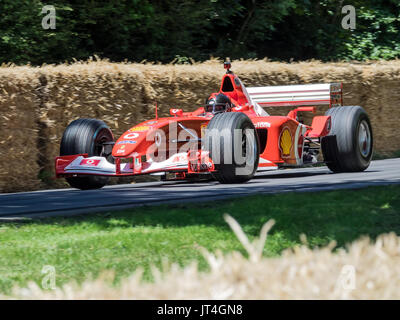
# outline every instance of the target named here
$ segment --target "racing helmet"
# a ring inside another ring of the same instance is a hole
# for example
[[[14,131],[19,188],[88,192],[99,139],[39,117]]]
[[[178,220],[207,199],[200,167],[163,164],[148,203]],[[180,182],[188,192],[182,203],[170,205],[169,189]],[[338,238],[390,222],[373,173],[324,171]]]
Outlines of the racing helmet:
[[[224,94],[221,93],[215,96],[212,96],[206,100],[206,104],[205,109],[206,112],[210,112],[214,114],[224,112],[230,111],[232,107],[232,104],[230,98]]]

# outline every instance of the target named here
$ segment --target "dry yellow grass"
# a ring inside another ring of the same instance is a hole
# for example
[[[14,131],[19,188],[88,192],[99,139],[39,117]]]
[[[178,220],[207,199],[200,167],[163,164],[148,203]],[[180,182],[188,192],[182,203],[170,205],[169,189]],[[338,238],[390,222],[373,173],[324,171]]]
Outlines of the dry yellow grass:
[[[12,67],[10,68],[0,68],[0,191],[31,190],[39,187],[39,181],[38,176],[39,168],[37,160],[38,154],[38,150],[37,146],[38,142],[37,103],[36,91],[39,86],[39,82],[32,68],[26,67]]]
[[[112,63],[105,61],[78,62],[71,65],[44,66],[39,68],[6,66],[0,68],[0,109],[1,115],[0,142],[4,146],[1,150],[0,175],[0,192],[33,189],[39,186],[38,169],[53,173],[53,159],[58,153],[60,140],[64,129],[69,122],[80,117],[92,117],[99,118],[107,122],[117,135],[138,122],[153,117],[155,101],[159,103],[160,115],[168,115],[169,108],[176,107],[192,110],[202,104],[210,92],[218,90],[223,70],[220,60],[212,60],[192,65],[169,65],[126,63]],[[375,138],[375,149],[381,153],[396,151],[400,149],[400,141],[397,137],[398,115],[398,107],[400,103],[400,61],[356,63],[322,63],[317,61],[294,63],[290,64],[260,60],[233,61],[233,69],[247,86],[327,82],[344,82],[345,105],[362,105],[371,117]],[[270,114],[281,114],[287,112],[288,108],[268,108]],[[17,150],[19,159],[24,159],[24,166],[15,166],[16,155],[7,150]],[[310,120],[310,115],[305,115],[305,121]]]
[[[393,234],[381,235],[373,244],[367,237],[349,245],[347,249],[332,253],[333,243],[325,248],[312,250],[304,245],[284,252],[280,258],[262,258],[261,254],[269,230],[273,224],[271,220],[261,229],[260,238],[250,243],[240,227],[233,218],[227,216],[226,219],[248,252],[249,258],[245,258],[238,251],[224,256],[220,253],[213,254],[203,250],[204,255],[210,266],[210,272],[205,273],[199,272],[196,262],[182,269],[176,265],[166,265],[163,271],[153,269],[155,283],[142,283],[141,272],[137,271],[130,277],[121,281],[120,287],[111,287],[108,275],[93,281],[89,280],[80,285],[70,284],[52,291],[42,289],[34,283],[23,289],[16,288],[12,296],[1,296],[2,299],[150,299],[400,299],[400,238]]]

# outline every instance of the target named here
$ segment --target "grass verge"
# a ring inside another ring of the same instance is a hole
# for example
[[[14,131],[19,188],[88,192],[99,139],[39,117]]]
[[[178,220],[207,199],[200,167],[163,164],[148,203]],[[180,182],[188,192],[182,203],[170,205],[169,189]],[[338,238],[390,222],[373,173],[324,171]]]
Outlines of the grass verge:
[[[142,207],[118,212],[67,218],[53,218],[21,223],[4,223],[0,225],[0,292],[8,293],[13,285],[25,286],[28,281],[40,282],[44,276],[41,272],[44,265],[50,265],[56,267],[56,278],[58,286],[73,280],[82,281],[90,275],[97,277],[103,270],[113,270],[116,275],[116,281],[131,274],[138,266],[145,269],[145,279],[151,279],[150,265],[160,266],[164,258],[185,265],[194,260],[199,260],[200,269],[205,269],[207,265],[197,246],[202,246],[211,251],[220,249],[224,252],[235,250],[245,254],[244,249],[223,219],[223,213],[229,213],[237,220],[250,239],[258,235],[261,225],[273,217],[276,222],[263,253],[266,257],[279,255],[282,250],[300,244],[300,234],[306,234],[310,246],[324,246],[334,239],[340,247],[364,235],[374,238],[380,234],[393,231],[400,235],[400,185],[362,189],[312,193],[291,193],[271,195],[260,195],[230,200],[171,206]]]

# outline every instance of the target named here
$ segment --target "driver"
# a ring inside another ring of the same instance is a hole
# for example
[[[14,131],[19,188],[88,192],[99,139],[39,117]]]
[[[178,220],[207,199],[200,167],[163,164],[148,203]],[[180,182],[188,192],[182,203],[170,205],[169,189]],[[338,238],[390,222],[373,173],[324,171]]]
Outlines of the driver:
[[[206,101],[205,111],[208,112],[215,114],[224,112],[228,112],[232,110],[232,105],[231,101],[229,97],[221,93],[218,93],[220,94],[210,96]]]

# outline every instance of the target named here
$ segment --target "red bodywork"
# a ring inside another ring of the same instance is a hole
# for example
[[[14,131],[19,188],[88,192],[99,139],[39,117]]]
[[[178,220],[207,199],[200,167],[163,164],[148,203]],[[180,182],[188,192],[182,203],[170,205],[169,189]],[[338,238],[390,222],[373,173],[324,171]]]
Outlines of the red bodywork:
[[[214,115],[205,112],[202,106],[192,112],[184,112],[180,109],[170,109],[171,117],[156,118],[136,125],[127,131],[116,141],[112,153],[116,164],[106,163],[99,157],[88,158],[88,154],[56,157],[55,164],[57,177],[63,177],[92,174],[100,175],[119,176],[159,173],[172,171],[177,173],[177,177],[184,178],[186,173],[198,173],[211,172],[215,169],[212,161],[206,152],[202,152],[200,142],[196,151],[192,151],[185,154],[171,153],[169,145],[159,146],[155,143],[157,137],[153,134],[159,129],[165,133],[166,141],[171,142],[176,140],[177,150],[185,143],[174,137],[170,130],[171,124],[178,124],[177,135],[179,136],[183,130],[180,125],[187,129],[195,131],[198,137],[202,137],[202,131]],[[231,112],[243,112],[251,119],[255,126],[260,144],[260,149],[258,170],[276,169],[283,166],[303,166],[303,154],[305,142],[328,135],[330,128],[330,116],[315,116],[310,127],[297,121],[297,112],[315,112],[315,106],[303,106],[304,101],[297,101],[297,107],[285,116],[272,116],[260,114],[241,81],[235,74],[229,72],[223,76],[219,92],[229,96],[233,105]],[[166,158],[156,163],[148,155],[155,152],[154,148],[166,149]],[[287,101],[275,102],[275,105],[287,105]],[[91,159],[88,161],[81,161],[85,158]],[[96,167],[102,168],[96,172]]]

